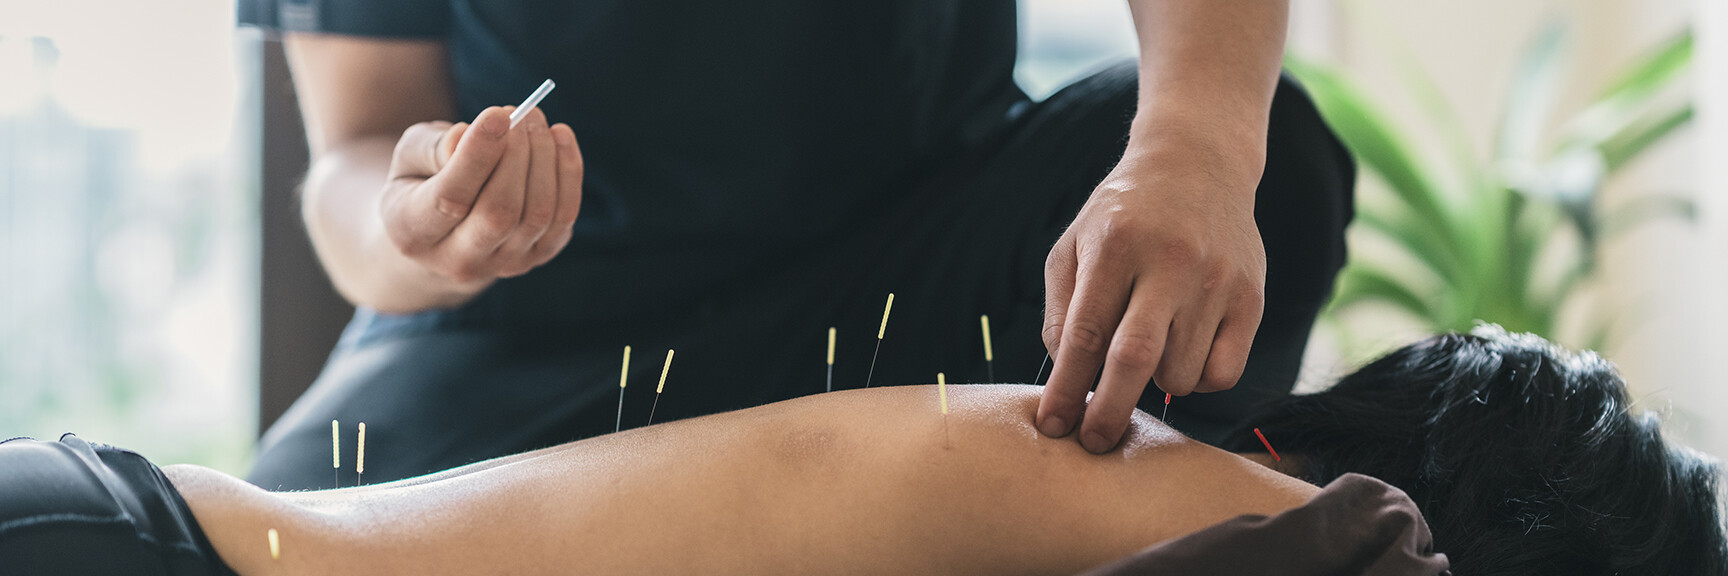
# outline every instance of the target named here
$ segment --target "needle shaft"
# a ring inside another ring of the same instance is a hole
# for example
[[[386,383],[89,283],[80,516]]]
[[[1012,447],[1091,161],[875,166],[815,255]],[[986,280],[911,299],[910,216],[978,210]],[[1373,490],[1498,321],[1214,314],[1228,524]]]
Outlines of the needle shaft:
[[[869,370],[866,383],[865,388],[869,388],[873,377],[873,372],[875,363],[880,350],[881,340],[879,339],[876,344]]]
[[[1031,383],[1036,386],[1044,370],[1050,359],[1050,357],[1047,353],[1041,363],[1037,373]]]

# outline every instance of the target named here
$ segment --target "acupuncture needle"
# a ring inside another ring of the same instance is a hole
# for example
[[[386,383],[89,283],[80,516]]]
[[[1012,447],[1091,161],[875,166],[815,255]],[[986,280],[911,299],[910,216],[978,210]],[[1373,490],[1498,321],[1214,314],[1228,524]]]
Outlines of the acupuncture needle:
[[[510,121],[509,127],[514,128],[528,113],[532,111],[545,96],[557,86],[552,79],[547,79],[509,115]]]
[[[1255,433],[1271,455],[1277,462],[1281,462],[1281,459],[1276,451],[1275,451],[1259,428],[1254,428]]]
[[[943,420],[945,440],[945,446],[951,445],[951,437],[948,428],[948,420],[947,422],[948,408],[945,374],[940,371],[937,375],[937,381],[939,396],[940,409]]]
[[[884,336],[886,327],[894,298],[894,293],[889,293],[887,298],[881,323],[879,328],[878,337],[867,378],[865,388],[868,388],[873,378],[874,365],[879,354],[881,343]]]
[[[939,372],[937,375],[937,380],[939,395],[940,410],[945,418],[948,412],[948,407],[946,389],[945,373]]]
[[[618,401],[618,405],[617,420],[615,424],[615,434],[621,430],[621,424],[622,406],[624,398],[625,387],[627,383],[628,372],[631,350],[631,346],[625,345],[623,352],[623,357],[620,380],[620,393]]]
[[[656,390],[655,397],[648,420],[648,424],[652,426],[653,417],[657,408],[658,400],[664,388],[666,380],[674,355],[674,350],[669,348]]]
[[[363,421],[358,424],[356,461],[357,481],[356,486],[363,485],[363,477],[365,458],[366,432],[366,425]]]
[[[987,380],[991,383],[995,383],[993,364],[993,354],[989,319],[987,315],[981,315],[980,319],[983,337],[984,351],[987,369]]]
[[[831,326],[828,330],[827,365],[826,388],[826,392],[832,392],[832,381],[836,335],[836,329]]]

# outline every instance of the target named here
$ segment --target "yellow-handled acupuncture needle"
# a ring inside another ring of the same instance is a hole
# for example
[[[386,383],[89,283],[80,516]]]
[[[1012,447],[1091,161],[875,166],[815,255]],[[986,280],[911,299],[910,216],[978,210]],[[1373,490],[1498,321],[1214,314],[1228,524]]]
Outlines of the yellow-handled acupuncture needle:
[[[625,345],[623,352],[623,359],[620,380],[620,393],[618,401],[618,405],[617,420],[615,424],[615,433],[621,431],[621,424],[622,406],[624,398],[624,393],[627,382],[629,362],[630,362],[631,346]]]
[[[363,483],[364,462],[366,439],[366,425],[363,421],[358,424],[358,436],[356,461],[357,463],[357,486],[362,485]]]
[[[276,529],[272,528],[267,530],[267,537],[270,553],[272,560],[279,560],[280,556],[279,534]]]
[[[948,407],[946,391],[945,374],[940,372],[937,376],[939,395],[940,409],[942,414],[946,416],[948,412]]]
[[[832,381],[836,335],[836,329],[831,326],[828,330],[827,363],[826,392],[832,392]]]
[[[332,420],[331,428],[332,432],[333,468],[333,476],[335,480],[334,488],[339,488],[340,451],[339,430],[339,420]]]
[[[987,367],[987,380],[991,383],[995,383],[993,367],[993,353],[989,320],[988,315],[981,315],[981,325],[983,337],[984,351]]]
[[[940,408],[943,420],[945,440],[945,446],[951,444],[951,439],[949,433],[947,418],[948,412],[948,407],[946,390],[945,373],[938,372],[937,378]]]
[[[651,426],[656,409],[659,397],[664,388],[669,369],[673,359],[674,354],[674,350],[669,348],[656,391],[655,399],[647,423]]]
[[[881,323],[879,329],[878,338],[873,355],[866,383],[865,388],[869,387],[873,378],[874,365],[880,350],[881,342],[885,334],[885,331],[894,298],[894,294],[890,293],[887,298]]]

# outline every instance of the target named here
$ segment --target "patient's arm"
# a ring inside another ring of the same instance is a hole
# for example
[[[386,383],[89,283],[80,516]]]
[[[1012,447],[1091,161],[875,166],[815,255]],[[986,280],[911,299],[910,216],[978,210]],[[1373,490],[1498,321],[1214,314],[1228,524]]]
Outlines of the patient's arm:
[[[1032,425],[1040,388],[1025,386],[950,386],[950,415],[939,414],[935,387],[896,387],[833,393],[599,437],[421,480],[323,492],[268,493],[218,473],[195,467],[171,467],[168,472],[226,562],[244,575],[267,574],[805,573],[1070,573],[1244,513],[1272,514],[1301,504],[1318,489],[1177,434],[1143,413],[1137,414],[1121,450],[1092,456],[1071,440],[1045,438]],[[282,559],[271,561],[264,535],[272,527],[281,533]]]

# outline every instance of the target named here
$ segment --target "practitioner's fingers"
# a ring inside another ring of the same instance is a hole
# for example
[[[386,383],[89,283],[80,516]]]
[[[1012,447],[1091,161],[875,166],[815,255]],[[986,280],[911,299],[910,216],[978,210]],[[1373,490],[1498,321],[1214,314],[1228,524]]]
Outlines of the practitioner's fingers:
[[[454,128],[448,122],[423,122],[406,129],[394,148],[387,179],[379,201],[379,213],[387,235],[402,253],[411,256],[421,256],[451,231],[460,218],[436,211],[436,194],[426,180],[437,172],[437,152],[439,140]]]
[[[1060,347],[1062,333],[1066,325],[1067,311],[1074,291],[1075,277],[1077,269],[1074,238],[1070,235],[1064,233],[1048,254],[1044,274],[1046,293],[1041,336],[1048,354],[1053,358]]]
[[[1041,335],[1049,357],[1056,358],[1061,345],[1061,336],[1067,324],[1067,314],[1074,289],[1077,266],[1073,235],[1064,233],[1048,254],[1044,274],[1046,289],[1046,300]],[[1049,385],[1055,381],[1054,374],[1046,382],[1035,417],[1035,424],[1042,434],[1052,437],[1066,436],[1075,421],[1065,416],[1077,413],[1073,398],[1074,391],[1064,390],[1056,393]],[[1082,398],[1085,391],[1080,390]]]
[[[1196,391],[1203,370],[1207,361],[1222,311],[1214,311],[1204,308],[1186,308],[1172,319],[1162,359],[1153,375],[1158,387],[1164,391],[1177,396],[1185,396]]]
[[[465,218],[439,246],[454,260],[451,275],[460,282],[496,275],[502,264],[492,257],[519,225],[523,217],[531,149],[531,144],[526,130],[510,130],[505,137],[505,149],[490,177],[486,179],[469,217]],[[457,158],[462,155],[459,147]]]
[[[531,249],[548,231],[557,211],[558,195],[557,148],[543,113],[537,107],[523,118],[517,129],[527,132],[530,148],[524,203],[519,224],[498,251],[500,262],[499,276],[506,277],[522,275],[545,261],[534,259]]]
[[[1171,335],[1171,314],[1165,306],[1166,299],[1147,297],[1148,286],[1142,284],[1135,287],[1122,320],[1112,335],[1098,387],[1081,420],[1080,442],[1088,451],[1101,454],[1112,450],[1119,442],[1126,429],[1138,402],[1154,373],[1166,364],[1165,351]]]
[[[489,107],[476,116],[474,126],[463,129],[447,162],[438,163],[435,154],[432,159],[439,168],[429,179],[432,206],[439,213],[459,221],[467,217],[486,183],[509,147],[508,107]]]
[[[569,226],[555,227],[548,230],[531,249],[530,254],[535,255],[546,254],[545,258],[542,263],[548,261],[567,245],[573,235],[573,227]]]
[[[531,256],[538,261],[544,263],[561,251],[570,238],[572,226],[579,214],[582,197],[583,162],[578,142],[569,126],[561,123],[551,127],[550,131],[557,148],[558,203],[553,221],[548,231],[533,247]]]
[[[1049,436],[1057,437],[1067,435],[1083,414],[1086,395],[1105,360],[1106,349],[1127,305],[1132,276],[1121,270],[1121,261],[1096,251],[1079,250],[1076,255],[1079,264],[1075,278],[1074,295],[1068,307],[1051,376],[1041,399],[1037,420],[1039,430]]]
[[[1195,391],[1210,392],[1232,389],[1243,374],[1263,312],[1264,295],[1255,293],[1243,295],[1233,300],[1221,321],[1214,337],[1201,379]]]

